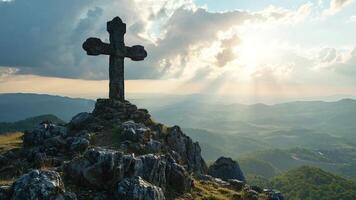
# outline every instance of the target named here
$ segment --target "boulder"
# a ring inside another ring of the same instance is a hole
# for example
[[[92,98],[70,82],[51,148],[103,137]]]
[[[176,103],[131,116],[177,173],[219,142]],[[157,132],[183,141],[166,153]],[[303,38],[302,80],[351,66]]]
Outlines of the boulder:
[[[60,176],[57,172],[52,171],[38,170],[34,170],[29,173],[22,176],[14,182],[11,189],[12,191],[11,200],[29,200],[50,199],[64,199],[65,193],[64,186]]]
[[[230,158],[222,157],[221,157],[210,166],[208,170],[208,174],[212,176],[217,178],[221,178],[223,180],[236,179],[241,181],[245,181],[245,178],[242,172],[238,163]]]
[[[165,200],[165,197],[163,192],[161,188],[153,185],[148,182],[147,182],[137,175],[136,177],[123,179],[123,180],[118,183],[117,190],[117,195],[119,200]]]
[[[187,172],[184,167],[172,161],[174,159],[170,159],[172,160],[167,162],[169,162],[169,164],[166,169],[167,185],[173,190],[177,193],[179,193],[181,194],[185,192],[190,191],[193,185],[193,181],[190,177],[190,176]]]
[[[151,139],[146,145],[146,149],[148,152],[157,153],[161,152],[162,148],[162,143],[156,140]]]
[[[147,125],[146,121],[147,122],[149,122],[150,116],[146,109],[138,109],[136,105],[134,105],[127,101],[123,102],[117,100],[111,99],[98,99],[96,103],[95,108],[93,112],[93,115],[97,118],[107,121],[116,122],[132,120],[138,123],[143,123]]]
[[[237,179],[229,179],[228,182],[230,185],[230,187],[236,191],[240,191],[244,188],[245,184],[243,181],[235,180]]]
[[[64,167],[65,174],[79,184],[85,186],[89,186],[93,188],[106,189],[112,188],[116,183],[124,178],[129,178],[135,176],[139,176],[151,183],[162,188],[164,190],[169,187],[174,189],[177,192],[182,193],[191,189],[192,185],[192,180],[187,172],[185,168],[176,163],[173,159],[168,156],[164,156],[151,154],[148,154],[136,157],[133,155],[124,155],[120,152],[98,148],[89,149],[84,155],[74,159]]]
[[[66,143],[69,148],[70,151],[77,152],[84,152],[89,147],[90,143],[88,139],[83,137],[72,137],[67,139]]]
[[[166,143],[170,149],[179,154],[180,158],[179,162],[187,167],[187,168],[189,172],[193,172],[197,174],[205,174],[207,170],[207,167],[205,162],[201,155],[201,149],[198,143],[194,143],[191,138],[185,135],[178,126],[174,126],[168,130],[168,133],[166,137]]]
[[[57,126],[53,124],[41,123],[38,128],[35,129],[31,131],[26,131],[24,132],[23,143],[25,147],[35,146],[42,145],[45,140],[47,144],[50,141],[46,141],[47,139],[56,137],[59,138],[63,138],[67,136],[67,131],[66,127],[61,126]]]
[[[69,124],[69,126],[73,129],[82,129],[86,127],[88,123],[89,123],[93,120],[93,116],[89,113],[85,112],[83,112],[74,116],[71,120]]]
[[[284,198],[280,191],[271,189],[264,189],[263,192],[267,197],[268,200],[284,200]]]
[[[122,179],[124,174],[123,167],[123,156],[120,152],[99,148],[94,148],[86,151],[84,155],[73,159],[70,163],[67,164],[64,168],[66,175],[75,181],[79,184],[85,186],[90,186],[94,188],[105,189],[111,188],[116,182]]]
[[[150,129],[145,126],[145,125],[140,123],[136,123],[133,121],[127,121],[121,124],[122,128],[121,138],[125,140],[128,140],[133,142],[146,143],[149,141],[150,141],[151,137]]]

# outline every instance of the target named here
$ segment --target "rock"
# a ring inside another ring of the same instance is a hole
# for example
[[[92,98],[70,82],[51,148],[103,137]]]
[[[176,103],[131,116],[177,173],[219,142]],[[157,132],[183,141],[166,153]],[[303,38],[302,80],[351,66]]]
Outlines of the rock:
[[[176,163],[173,159],[168,156],[160,156],[152,154],[148,154],[146,155],[140,156],[136,158],[131,158],[131,164],[127,164],[128,161],[126,161],[125,168],[127,165],[131,166],[131,169],[134,169],[134,172],[128,173],[132,175],[140,176],[151,183],[160,187],[165,191],[167,187],[173,189],[176,193],[182,193],[186,192],[190,190],[192,186],[192,180],[187,172],[184,167]]]
[[[241,181],[245,181],[244,175],[239,166],[238,163],[230,158],[221,157],[210,166],[208,170],[208,174],[214,177],[224,179],[222,180],[236,179]]]
[[[240,191],[244,188],[245,184],[244,182],[234,179],[230,179],[227,181],[230,185],[230,187],[237,191]]]
[[[0,186],[0,199],[3,200],[10,200],[11,196],[11,194],[10,187],[8,186]]]
[[[157,153],[161,152],[162,148],[162,143],[156,140],[151,139],[146,145],[146,149],[148,152]]]
[[[71,192],[68,192],[64,194],[64,200],[77,200],[77,198],[76,194]]]
[[[71,120],[69,124],[69,125],[71,128],[72,129],[78,130],[79,129],[86,129],[84,128],[94,120],[94,118],[91,114],[86,112],[82,112],[74,116]]]
[[[9,160],[8,158],[2,155],[0,155],[0,166],[4,166],[4,165],[8,164]]]
[[[65,194],[64,186],[60,176],[57,172],[51,171],[38,170],[34,170],[29,173],[22,176],[13,183],[12,187],[12,191],[13,191],[12,195],[11,200],[28,200],[49,199],[63,199]]]
[[[192,180],[185,169],[168,156],[149,154],[136,157],[133,155],[124,155],[120,152],[98,148],[94,148],[89,150],[82,156],[76,158],[66,165],[64,169],[66,175],[81,185],[86,186],[91,186],[92,188],[109,189],[113,187],[115,183],[123,179],[135,176],[139,176],[151,183],[162,188],[164,190],[169,187],[180,193],[190,190],[192,186]]]
[[[169,164],[166,169],[167,185],[176,192],[181,194],[183,193],[191,190],[193,184],[193,180],[190,177],[190,176],[182,166],[174,162],[170,161]]]
[[[119,200],[165,200],[165,197],[163,193],[162,189],[147,182],[140,177],[135,177],[131,178],[127,178],[118,183],[117,190],[117,195]]]
[[[169,147],[171,151],[172,150],[178,153],[181,157],[180,164],[186,165],[189,172],[193,172],[197,174],[205,174],[207,170],[207,167],[205,162],[201,155],[201,151],[200,147],[198,143],[193,143],[192,139],[184,134],[178,126],[177,126],[170,128],[166,137],[166,143]]]
[[[72,138],[68,138],[66,144],[67,142],[68,148],[69,146],[70,151],[79,152],[84,152],[88,148],[90,144],[89,140],[83,137],[70,137]]]
[[[284,198],[280,191],[276,190],[269,189],[265,189],[264,188],[263,193],[267,196],[268,200],[284,200]]]
[[[39,127],[31,131],[25,131],[23,139],[23,143],[25,147],[35,146],[42,145],[46,139],[47,139],[55,137],[62,138],[67,136],[67,130],[66,128],[61,126],[57,126],[53,124],[49,124],[43,123],[39,125]]]
[[[166,159],[165,157],[152,154],[146,154],[148,155],[144,155],[137,157],[138,162],[135,163],[135,175],[143,177],[144,179],[157,186],[165,188],[166,186],[166,170],[167,164]]]
[[[137,106],[134,105],[127,101],[123,102],[117,100],[111,99],[98,99],[96,103],[94,111],[93,110],[93,115],[97,118],[107,121],[116,122],[132,120],[138,123],[143,123],[146,125],[148,124],[145,122],[149,122],[150,116],[147,110],[141,109],[137,109]]]
[[[227,182],[222,180],[223,179],[213,177],[209,175],[207,175],[199,174],[197,177],[199,180],[211,182],[215,183],[222,186],[229,186],[231,185]]]
[[[66,144],[66,142],[62,136],[56,136],[54,137],[49,138],[45,140],[44,140],[43,144],[47,149],[54,148],[60,150],[64,148],[65,148]]]
[[[95,148],[89,150],[85,152],[84,156],[75,158],[69,163],[65,167],[65,172],[67,176],[71,178],[79,184],[84,186],[88,185],[94,188],[105,189],[110,188],[118,181],[122,179],[124,174],[123,161],[123,155],[117,151],[113,151],[100,148]]]
[[[140,123],[136,123],[133,121],[128,121],[123,123],[122,124],[122,128],[123,130],[121,134],[121,138],[127,140],[134,142],[145,143],[146,143],[151,140],[151,135],[150,131],[145,125]]]
[[[245,187],[242,194],[242,199],[251,200],[260,200],[259,195],[256,191],[252,190],[248,187]]]

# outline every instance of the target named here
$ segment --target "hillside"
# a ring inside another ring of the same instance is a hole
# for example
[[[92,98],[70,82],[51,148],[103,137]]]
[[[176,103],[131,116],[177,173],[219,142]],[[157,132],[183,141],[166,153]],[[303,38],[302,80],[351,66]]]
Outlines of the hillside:
[[[34,94],[28,94],[16,93],[14,94],[0,94],[0,122],[12,122],[25,119],[34,116],[52,114],[66,121],[68,121],[77,113],[91,110],[94,106],[95,101],[84,99],[77,99],[65,97],[57,96]]]
[[[283,150],[279,149],[267,150],[249,154],[247,154],[238,158],[241,164],[241,167],[246,174],[261,176],[267,178],[271,177],[299,166],[304,166],[304,165],[316,167],[340,176],[347,178],[356,179],[356,149],[339,149],[317,150],[311,150],[300,148],[292,148],[294,149]]]
[[[53,115],[42,115],[40,116],[32,117],[22,120],[15,122],[0,122],[0,134],[6,133],[17,132],[21,132],[25,130],[30,130],[37,126],[39,124],[44,121],[50,121],[57,124],[61,124],[65,123],[64,121]]]
[[[316,168],[308,167],[301,167],[290,171],[282,175],[272,179],[271,186],[276,188],[282,191],[285,195],[286,199],[291,200],[337,200],[352,200],[356,199],[356,182],[351,181],[337,176]]]

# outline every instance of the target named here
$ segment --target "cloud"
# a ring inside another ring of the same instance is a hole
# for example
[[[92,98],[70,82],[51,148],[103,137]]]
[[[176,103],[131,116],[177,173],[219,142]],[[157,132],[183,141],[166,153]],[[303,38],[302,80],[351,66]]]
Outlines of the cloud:
[[[303,5],[296,11],[275,8],[255,13],[241,11],[217,12],[210,12],[203,8],[199,8],[190,0],[84,0],[73,1],[69,0],[56,1],[38,0],[18,0],[0,4],[0,25],[2,29],[0,33],[0,66],[9,66],[19,68],[18,73],[69,78],[94,79],[108,79],[108,56],[88,57],[81,47],[87,37],[98,37],[108,42],[108,34],[106,30],[106,21],[111,19],[115,16],[120,16],[127,24],[126,44],[130,46],[136,44],[145,45],[149,55],[145,61],[139,62],[126,61],[126,79],[153,79],[179,77],[191,70],[196,71],[205,66],[210,66],[214,65],[223,66],[234,59],[232,43],[229,43],[228,39],[219,37],[219,33],[228,31],[235,27],[241,26],[248,21],[292,20],[297,21],[308,13],[309,4]],[[220,50],[208,60],[198,62],[197,57],[204,57],[204,51],[214,43],[220,43]]]
[[[353,0],[331,0],[330,3],[330,7],[324,11],[324,15],[334,15],[339,12],[344,8],[349,5],[353,2],[355,1]]]
[[[352,22],[356,22],[356,15],[354,15],[350,17],[349,21]]]

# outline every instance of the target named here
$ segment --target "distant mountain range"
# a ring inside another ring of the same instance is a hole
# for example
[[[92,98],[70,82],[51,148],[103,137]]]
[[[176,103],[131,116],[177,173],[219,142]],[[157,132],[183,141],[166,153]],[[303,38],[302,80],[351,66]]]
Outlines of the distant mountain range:
[[[22,132],[26,130],[31,130],[33,129],[42,122],[47,121],[49,121],[56,124],[61,124],[65,123],[64,121],[53,115],[42,115],[40,116],[27,118],[27,119],[22,120],[15,122],[0,122],[0,134],[7,133],[18,132]]]
[[[90,100],[77,98],[77,99],[65,97],[57,96],[34,94],[22,94],[18,93],[16,94],[0,94],[0,122],[12,122],[25,119],[31,117],[41,115],[51,114],[56,116],[63,120],[68,121],[76,114],[80,112],[92,110],[96,101]]]

